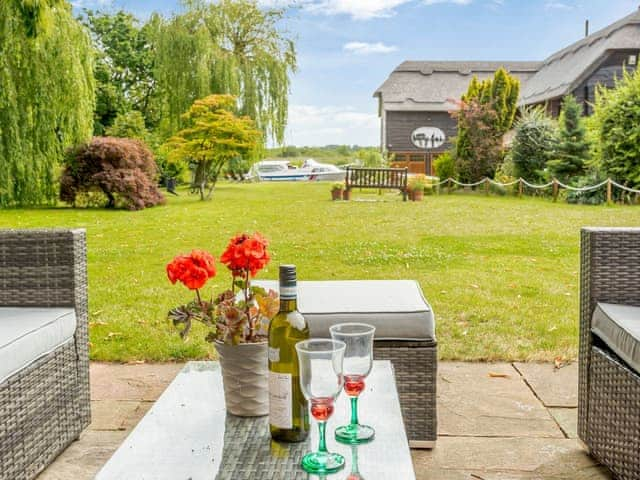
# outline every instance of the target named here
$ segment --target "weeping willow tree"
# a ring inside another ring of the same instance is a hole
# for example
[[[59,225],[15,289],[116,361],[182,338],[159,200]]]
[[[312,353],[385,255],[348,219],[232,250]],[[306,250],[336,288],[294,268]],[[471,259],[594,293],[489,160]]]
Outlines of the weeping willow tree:
[[[296,54],[294,44],[278,26],[285,12],[279,9],[260,9],[256,0],[222,0],[216,4],[200,0],[185,0],[183,13],[166,20],[155,17],[150,20],[156,23],[156,73],[163,100],[163,120],[162,129],[165,135],[170,135],[181,127],[181,116],[195,100],[211,94],[230,94],[238,98],[239,114],[251,117],[265,138],[271,138],[282,144],[287,120],[290,74],[296,70]]]
[[[0,5],[0,206],[44,204],[55,202],[60,162],[67,147],[85,140],[91,136],[94,104],[93,58],[92,49],[86,32],[73,17],[70,5],[64,0],[1,0]]]

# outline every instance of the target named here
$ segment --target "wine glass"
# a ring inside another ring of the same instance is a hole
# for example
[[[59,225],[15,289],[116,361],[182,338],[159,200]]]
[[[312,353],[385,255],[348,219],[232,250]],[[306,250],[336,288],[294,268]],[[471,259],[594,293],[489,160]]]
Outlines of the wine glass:
[[[336,441],[347,444],[359,444],[371,441],[375,435],[375,431],[372,427],[360,424],[358,418],[358,398],[365,387],[365,380],[372,368],[373,362],[373,343],[375,331],[375,326],[359,323],[343,323],[330,327],[331,338],[346,343],[344,363],[344,388],[351,401],[351,421],[349,425],[338,427],[335,433]]]
[[[346,480],[365,480],[359,470],[358,451],[359,446],[355,445],[351,445],[352,462],[351,463],[351,470],[350,474],[346,478]]]
[[[326,445],[326,423],[334,410],[334,402],[343,387],[343,362],[346,345],[341,341],[326,339],[313,339],[296,343],[296,348],[299,361],[300,383],[303,394],[309,402],[312,416],[317,420],[319,428],[319,446],[317,452],[309,453],[303,457],[301,466],[306,472],[316,474],[328,474],[337,472],[345,466],[345,460],[342,455],[328,452]]]

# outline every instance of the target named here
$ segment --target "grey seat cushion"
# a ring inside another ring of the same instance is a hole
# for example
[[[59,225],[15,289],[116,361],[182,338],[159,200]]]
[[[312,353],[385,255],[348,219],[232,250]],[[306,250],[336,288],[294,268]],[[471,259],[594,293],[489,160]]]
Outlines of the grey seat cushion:
[[[72,340],[76,329],[76,317],[74,309],[64,308],[15,308],[1,307],[0,312],[0,383],[27,366],[67,342]]]
[[[311,337],[329,337],[329,327],[337,323],[348,322],[361,322],[376,326],[376,340],[398,340],[435,342],[435,320],[430,306],[426,300],[418,283],[411,280],[373,280],[371,281],[303,281],[298,283],[298,308],[310,325]],[[257,281],[257,285],[277,290],[278,283],[273,281]]]
[[[640,374],[640,307],[613,304],[599,303],[596,307],[592,320],[592,332],[596,335],[603,341],[621,358],[632,368]]]

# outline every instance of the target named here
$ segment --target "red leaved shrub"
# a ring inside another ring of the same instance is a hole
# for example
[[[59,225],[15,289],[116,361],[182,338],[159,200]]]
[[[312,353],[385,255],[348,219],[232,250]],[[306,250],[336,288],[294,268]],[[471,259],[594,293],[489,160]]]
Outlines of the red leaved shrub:
[[[61,178],[60,199],[75,206],[78,195],[98,191],[107,195],[107,208],[114,208],[118,204],[130,210],[137,210],[164,203],[165,199],[157,187],[156,180],[158,173],[156,164],[152,153],[145,144],[137,140],[109,137],[94,137],[91,142],[70,149],[67,155],[66,166]]]

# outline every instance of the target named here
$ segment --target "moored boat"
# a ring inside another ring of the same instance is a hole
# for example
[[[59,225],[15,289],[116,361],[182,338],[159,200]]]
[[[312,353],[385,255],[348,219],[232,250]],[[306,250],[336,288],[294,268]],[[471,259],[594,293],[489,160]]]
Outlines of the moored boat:
[[[346,172],[335,165],[320,163],[312,159],[307,159],[301,167],[293,166],[289,160],[264,160],[253,165],[249,173],[248,178],[263,181],[340,181],[344,180]]]

